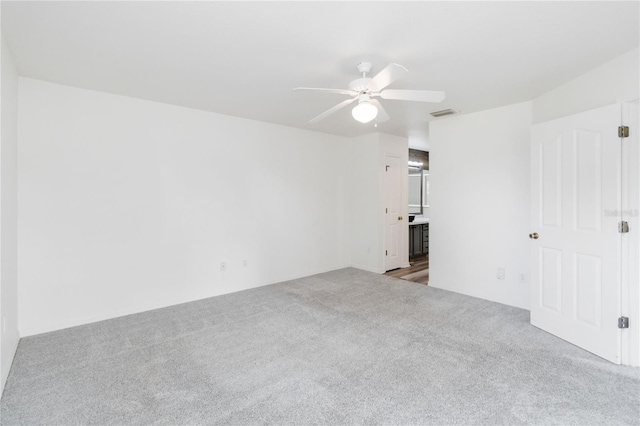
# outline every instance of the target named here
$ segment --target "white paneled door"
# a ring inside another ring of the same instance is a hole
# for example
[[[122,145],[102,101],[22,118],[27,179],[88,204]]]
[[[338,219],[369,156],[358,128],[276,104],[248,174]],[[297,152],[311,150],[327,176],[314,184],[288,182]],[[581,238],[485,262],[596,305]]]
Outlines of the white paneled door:
[[[401,159],[397,157],[385,156],[385,263],[385,270],[387,271],[401,267],[401,232],[406,226],[402,214],[403,210],[402,205],[402,178],[406,175],[407,167],[406,162],[403,166]]]
[[[617,104],[535,125],[532,129],[531,210],[531,312],[531,324],[570,342],[614,363],[620,364],[620,331],[617,323],[620,312],[621,270],[621,235],[618,231],[621,205],[621,143],[618,137],[618,127],[621,121],[621,106]]]

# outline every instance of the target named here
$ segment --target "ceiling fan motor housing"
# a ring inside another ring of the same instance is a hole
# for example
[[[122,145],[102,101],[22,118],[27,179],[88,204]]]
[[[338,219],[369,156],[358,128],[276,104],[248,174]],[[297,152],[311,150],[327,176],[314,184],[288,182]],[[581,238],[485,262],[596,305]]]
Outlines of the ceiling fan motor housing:
[[[361,73],[368,73],[371,71],[372,65],[371,63],[367,62],[360,62],[357,66],[358,71]]]
[[[350,90],[360,93],[366,90],[368,84],[371,80],[371,78],[367,78],[366,74],[370,72],[372,67],[372,64],[368,62],[360,62],[357,66],[358,71],[362,74],[362,78],[350,82],[349,87]]]
[[[363,91],[367,88],[367,84],[371,81],[371,78],[362,78],[351,81],[349,84],[349,89],[351,90],[359,93]]]

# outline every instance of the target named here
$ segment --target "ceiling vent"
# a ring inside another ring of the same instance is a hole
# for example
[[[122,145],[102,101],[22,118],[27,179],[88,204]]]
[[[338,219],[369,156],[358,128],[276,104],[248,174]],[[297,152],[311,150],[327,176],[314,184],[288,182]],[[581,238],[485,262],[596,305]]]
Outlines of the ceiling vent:
[[[456,114],[458,112],[452,109],[446,109],[444,110],[436,111],[431,113],[432,116],[435,117],[439,117]]]

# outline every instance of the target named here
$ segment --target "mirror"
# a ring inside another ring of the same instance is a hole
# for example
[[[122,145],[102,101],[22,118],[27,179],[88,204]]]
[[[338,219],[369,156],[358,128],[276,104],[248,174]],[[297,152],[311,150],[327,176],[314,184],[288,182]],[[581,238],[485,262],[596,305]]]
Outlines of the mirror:
[[[408,186],[408,214],[423,215],[423,187],[425,182],[423,170],[410,167],[409,169]]]
[[[408,214],[415,215],[424,215],[424,207],[429,208],[429,174],[428,170],[422,170],[409,167],[408,192]]]
[[[429,206],[429,175],[428,170],[424,171],[423,170],[423,175],[422,196],[422,206],[428,208]]]
[[[429,152],[410,148],[408,158],[408,214],[415,217],[415,215],[425,216],[429,217]]]

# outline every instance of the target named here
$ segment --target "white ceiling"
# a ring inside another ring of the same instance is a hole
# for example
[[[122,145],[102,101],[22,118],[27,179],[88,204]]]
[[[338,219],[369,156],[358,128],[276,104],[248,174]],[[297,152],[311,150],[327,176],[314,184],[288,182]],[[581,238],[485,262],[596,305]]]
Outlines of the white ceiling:
[[[450,108],[466,113],[531,99],[639,45],[639,1],[499,2],[261,2],[132,2],[124,1],[102,2],[2,2],[2,30],[21,75],[47,81],[158,101],[295,127],[349,136],[374,132],[373,124],[360,124],[351,118],[349,107],[312,126],[307,121],[344,99],[341,95],[290,91],[297,86],[345,88],[357,75],[356,64],[362,61],[373,62],[372,75],[392,61],[404,65],[411,73],[388,88],[405,89],[445,90],[448,98],[438,105],[386,100],[382,102],[392,119],[379,125],[377,131],[423,140],[428,132],[429,112]]]

